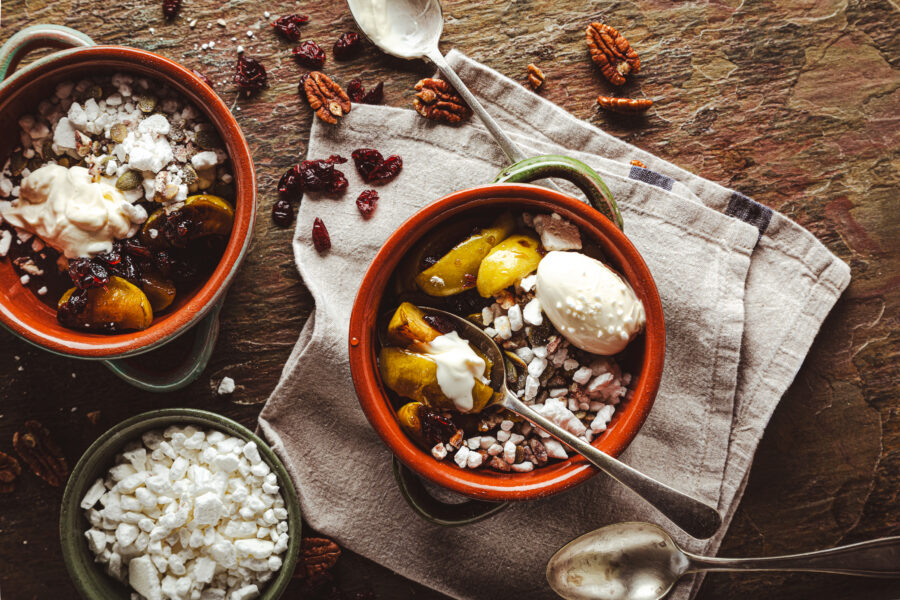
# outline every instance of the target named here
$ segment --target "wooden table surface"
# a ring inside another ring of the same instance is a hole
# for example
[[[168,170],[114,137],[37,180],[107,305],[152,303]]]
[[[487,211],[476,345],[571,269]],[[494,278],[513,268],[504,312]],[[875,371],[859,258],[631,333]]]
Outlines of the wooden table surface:
[[[527,63],[536,62],[548,76],[543,94],[577,116],[688,169],[739,190],[799,221],[852,266],[853,282],[829,316],[802,369],[777,410],[759,448],[745,497],[720,552],[723,556],[795,552],[900,533],[900,367],[900,9],[895,0],[759,0],[592,2],[581,0],[459,0],[446,2],[443,49],[457,48],[509,76],[522,80]],[[354,28],[343,2],[274,2],[187,0],[174,23],[164,23],[159,1],[108,3],[92,0],[7,0],[3,5],[0,42],[30,23],[57,23],[80,29],[97,41],[150,49],[205,73],[234,111],[249,141],[258,168],[260,214],[251,251],[230,293],[222,315],[220,340],[209,367],[200,379],[182,391],[158,396],[129,388],[101,365],[53,356],[0,331],[0,451],[12,452],[11,437],[27,418],[40,419],[58,439],[71,465],[98,434],[125,417],[153,408],[188,406],[217,411],[252,427],[313,304],[291,260],[290,230],[274,228],[269,217],[277,177],[304,152],[312,115],[295,91],[301,70],[290,58],[290,47],[271,32],[262,12],[310,14],[305,34],[328,50],[339,34]],[[4,599],[76,597],[61,561],[56,527],[61,492],[25,471],[13,493],[0,496],[0,587]],[[821,575],[775,574],[709,575],[700,598],[799,598],[883,599],[900,597],[900,583]],[[652,97],[657,104],[645,120],[623,120],[596,111],[594,97],[610,88],[589,61],[582,33],[587,23],[601,16],[625,33],[641,56],[643,70],[620,93]],[[325,70],[341,81],[385,82],[386,104],[409,107],[412,85],[432,67],[390,59],[369,46],[361,57],[342,64],[330,60]],[[373,592],[378,599],[442,597],[347,552],[337,567],[338,584],[346,593]],[[238,43],[267,66],[271,87],[253,100],[238,99],[231,77]],[[216,385],[226,374],[238,383],[233,396],[216,396]],[[215,49],[205,52],[197,46],[215,40]],[[96,425],[85,415],[100,410]],[[286,598],[302,596],[298,585]]]

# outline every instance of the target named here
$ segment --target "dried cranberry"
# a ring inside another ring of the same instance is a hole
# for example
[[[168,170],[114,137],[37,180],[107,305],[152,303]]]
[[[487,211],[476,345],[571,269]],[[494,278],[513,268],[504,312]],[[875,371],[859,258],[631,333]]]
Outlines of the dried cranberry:
[[[341,35],[335,43],[333,47],[333,53],[336,60],[349,60],[356,57],[362,49],[361,39],[358,33],[353,32],[349,32]]]
[[[313,40],[308,40],[295,47],[292,51],[293,56],[296,61],[305,66],[312,69],[320,69],[325,64],[326,56],[324,51]]]
[[[383,82],[378,83],[374,88],[367,92],[358,78],[350,81],[347,87],[347,94],[351,101],[356,103],[379,104],[383,101]]]
[[[192,70],[192,73],[207,85],[212,88],[213,84],[210,79],[209,79],[202,73],[196,70]]]
[[[322,253],[331,248],[331,243],[329,234],[323,221],[319,218],[315,218],[312,231],[312,236],[314,247],[318,252]]]
[[[163,13],[165,18],[170,20],[174,18],[180,10],[181,4],[181,0],[163,0],[162,7]]]
[[[168,278],[174,269],[175,258],[174,257],[174,251],[164,250],[159,250],[153,253],[151,261],[153,268],[159,272],[163,276]]]
[[[78,326],[78,321],[77,317],[84,312],[87,307],[88,302],[87,291],[79,289],[74,291],[69,297],[66,302],[59,306],[57,312],[57,319],[59,323],[66,327],[73,328]]]
[[[290,41],[299,41],[301,37],[300,26],[308,22],[310,18],[306,15],[292,14],[280,17],[270,24],[275,30],[275,31]]]
[[[328,192],[335,195],[339,195],[346,191],[348,185],[348,181],[345,176],[341,171],[335,170],[331,182],[329,183]]]
[[[384,83],[380,81],[376,86],[369,91],[361,98],[360,102],[368,104],[381,104],[383,100],[383,89]]]
[[[69,275],[76,287],[80,289],[84,289],[103,286],[109,282],[109,272],[106,267],[98,262],[88,258],[77,258],[69,261],[68,270]]]
[[[377,150],[366,148],[361,148],[353,151],[352,156],[360,176],[368,183],[384,183],[394,178],[402,168],[402,159],[397,155],[393,155],[385,159]]]
[[[248,96],[266,87],[267,87],[267,77],[265,69],[261,63],[254,59],[247,57],[242,54],[238,58],[236,65],[236,72],[234,76],[234,80],[240,88]]]
[[[463,288],[471,288],[475,286],[477,281],[475,275],[466,272],[463,276]]]
[[[342,164],[347,163],[348,159],[340,155],[334,154],[336,155],[330,155],[326,161],[335,164]]]
[[[310,74],[305,72],[300,78],[298,85],[298,92],[303,99],[307,99],[307,96],[305,88],[305,81],[309,78]]]
[[[290,202],[283,198],[279,198],[272,207],[272,218],[274,223],[280,227],[289,227],[293,221],[294,217],[294,210]]]
[[[302,190],[315,191],[325,191],[329,189],[334,176],[335,169],[333,163],[323,160],[305,160],[300,163],[298,172],[300,185]]]
[[[378,199],[379,199],[378,194],[375,190],[364,190],[359,196],[356,201],[356,204],[360,212],[364,218],[369,218],[374,212]]]
[[[419,409],[419,417],[422,436],[430,445],[434,445],[440,442],[444,443],[448,442],[458,429],[450,416],[445,416],[430,409],[423,405]]]
[[[302,189],[299,176],[300,170],[300,165],[294,165],[283,174],[279,181],[277,189],[281,199],[290,200],[299,199],[302,195]]]
[[[122,243],[122,247],[125,252],[130,255],[141,258],[150,258],[150,250],[142,244],[139,238],[135,237],[126,239]]]

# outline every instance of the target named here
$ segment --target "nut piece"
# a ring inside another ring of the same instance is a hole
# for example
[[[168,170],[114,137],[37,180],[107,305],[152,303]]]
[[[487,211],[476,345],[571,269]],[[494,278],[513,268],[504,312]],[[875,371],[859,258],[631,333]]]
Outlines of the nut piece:
[[[424,117],[452,124],[459,123],[462,119],[470,117],[472,112],[453,87],[447,82],[441,79],[427,78],[419,81],[415,87],[416,93],[413,102],[415,110]]]
[[[601,108],[614,112],[625,114],[639,114],[644,112],[652,106],[653,100],[644,98],[640,99],[619,98],[603,96],[598,97],[597,102]]]
[[[21,468],[20,463],[13,457],[0,451],[0,493],[11,493],[15,486],[15,481],[21,473]]]
[[[309,104],[319,118],[330,124],[337,124],[339,118],[351,111],[351,102],[345,91],[336,83],[324,73],[314,70],[305,81],[304,87]]]
[[[634,159],[630,161],[630,165],[635,166],[646,169],[646,165],[642,162],[636,159]]]
[[[592,59],[599,67],[604,76],[614,85],[622,85],[625,81],[625,75],[640,72],[640,61],[637,54],[626,39],[615,29],[605,24],[594,22],[589,25],[586,30],[586,39]]]
[[[341,554],[340,548],[331,539],[323,538],[303,537],[301,543],[300,556],[294,573],[294,577],[313,581],[323,578],[336,564]]]
[[[64,483],[68,474],[67,462],[60,449],[50,436],[49,432],[42,424],[35,420],[25,421],[24,431],[14,433],[13,446],[25,463],[31,468],[34,473],[52,486],[59,487]]]
[[[535,65],[532,63],[527,65],[528,77],[528,83],[535,91],[543,85],[545,78],[543,72]]]

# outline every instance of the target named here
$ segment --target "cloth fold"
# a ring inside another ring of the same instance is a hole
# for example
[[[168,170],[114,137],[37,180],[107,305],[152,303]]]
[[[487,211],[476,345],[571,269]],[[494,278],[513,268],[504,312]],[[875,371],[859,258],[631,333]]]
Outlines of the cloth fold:
[[[543,575],[546,562],[558,548],[584,532],[621,520],[646,520],[660,524],[690,551],[715,554],[742,494],[754,452],[774,408],[796,374],[824,318],[850,280],[850,269],[801,226],[750,198],[685,171],[585,123],[496,72],[453,51],[446,58],[527,155],[565,154],[586,162],[601,174],[621,206],[626,231],[650,267],[661,295],[667,327],[666,364],[659,394],[646,424],[621,458],[639,470],[717,506],[726,519],[718,535],[702,542],[686,536],[642,500],[601,474],[575,489],[547,499],[517,504],[485,521],[451,530],[421,521],[402,500],[391,473],[390,454],[368,424],[358,404],[349,374],[347,343],[349,312],[364,272],[384,240],[417,209],[450,192],[491,181],[507,160],[477,122],[454,128],[424,120],[413,111],[357,104],[337,128],[313,123],[308,158],[321,158],[366,146],[402,156],[405,168],[397,178],[378,189],[381,199],[372,218],[364,221],[352,200],[366,187],[350,166],[348,191],[340,200],[307,194],[298,213],[294,247],[298,270],[317,303],[283,371],[282,378],[260,415],[260,428],[284,460],[297,486],[305,518],[314,528],[392,570],[456,598],[545,598],[551,595]],[[314,251],[309,235],[316,216],[326,222],[333,248],[323,256]],[[683,600],[696,593],[700,578],[683,579],[669,597]]]

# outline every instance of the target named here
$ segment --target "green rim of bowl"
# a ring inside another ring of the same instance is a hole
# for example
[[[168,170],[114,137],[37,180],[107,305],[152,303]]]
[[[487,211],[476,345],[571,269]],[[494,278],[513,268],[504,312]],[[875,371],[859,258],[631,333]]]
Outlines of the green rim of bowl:
[[[65,566],[79,594],[86,600],[130,600],[131,589],[108,575],[100,564],[96,563],[83,534],[89,527],[79,503],[87,490],[97,478],[104,476],[123,447],[148,430],[165,428],[172,425],[194,425],[209,429],[216,429],[256,443],[262,457],[278,478],[281,493],[288,511],[289,541],[281,569],[261,590],[259,600],[275,600],[281,597],[291,580],[300,549],[301,529],[301,514],[297,493],[284,465],[264,440],[237,422],[212,412],[196,409],[173,408],[146,412],[122,421],[100,436],[84,453],[73,470],[67,482],[60,511],[60,539]]]

